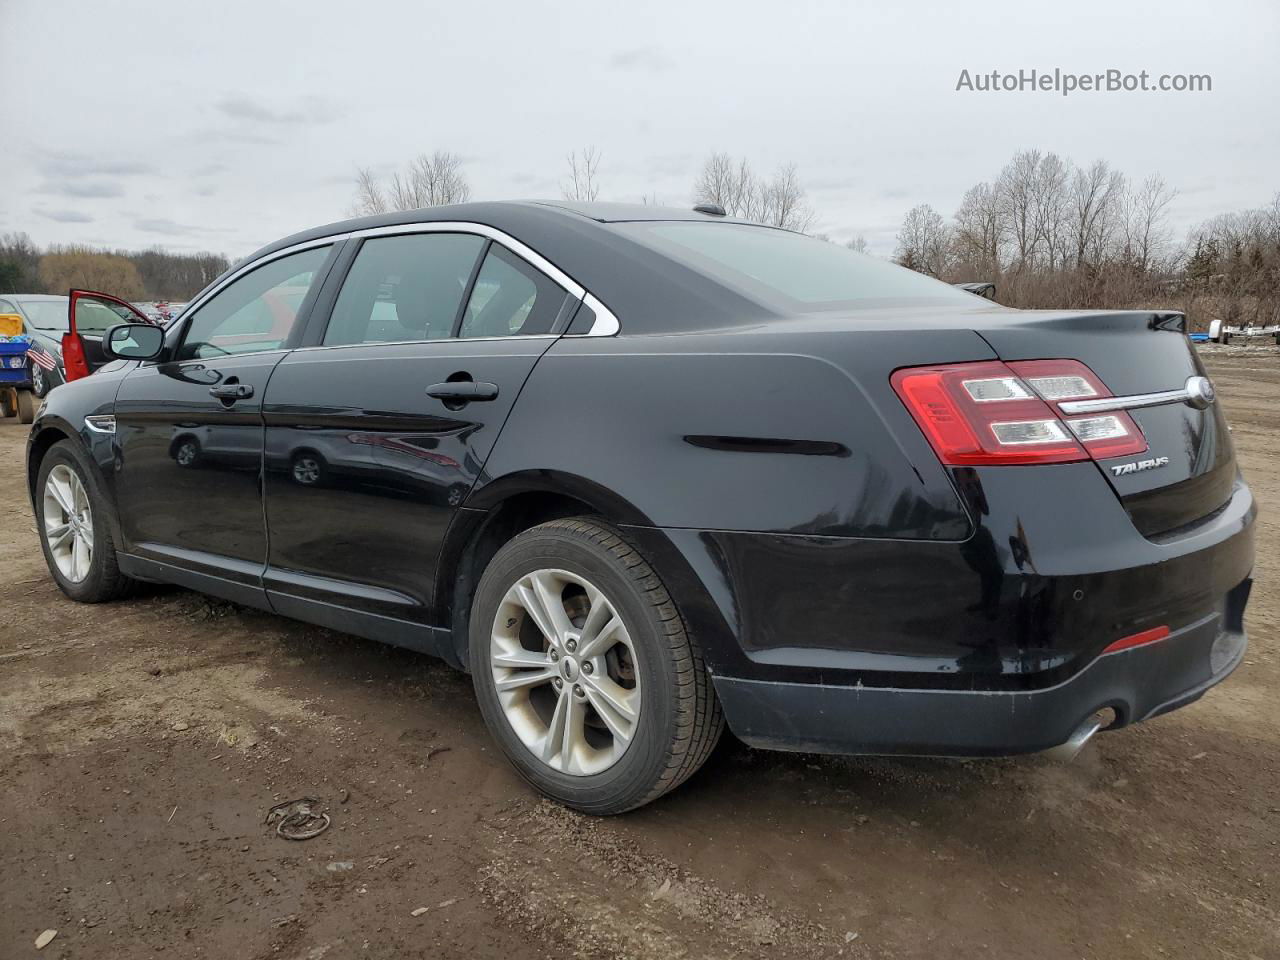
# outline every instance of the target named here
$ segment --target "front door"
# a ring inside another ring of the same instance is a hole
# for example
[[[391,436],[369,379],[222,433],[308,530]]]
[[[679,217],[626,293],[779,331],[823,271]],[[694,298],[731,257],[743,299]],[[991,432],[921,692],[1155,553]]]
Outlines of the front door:
[[[328,623],[354,632],[418,646],[412,626],[430,625],[437,560],[449,522],[475,482],[530,371],[552,342],[568,300],[564,289],[507,250],[474,234],[441,232],[365,239],[338,291],[328,323],[313,344],[290,353],[275,370],[266,395],[265,493],[271,555],[265,582],[273,607],[282,613]]]
[[[68,299],[68,331],[63,334],[61,343],[66,380],[71,381],[91,374],[108,361],[102,347],[102,336],[109,327],[125,323],[151,323],[152,321],[129,303],[119,298],[88,290],[72,289]]]
[[[233,280],[189,314],[170,336],[160,361],[142,365],[123,380],[116,400],[117,490],[126,552],[143,564],[164,564],[167,578],[247,603],[265,604],[260,581],[267,554],[260,489],[263,435],[262,405],[270,376],[301,326],[332,248],[317,247],[272,260]]]

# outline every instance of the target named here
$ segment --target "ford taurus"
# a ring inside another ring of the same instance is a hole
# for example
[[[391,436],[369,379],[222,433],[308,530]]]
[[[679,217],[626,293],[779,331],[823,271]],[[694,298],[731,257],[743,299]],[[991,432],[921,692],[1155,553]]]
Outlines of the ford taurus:
[[[1014,311],[903,268],[791,232],[728,219],[718,210],[520,202],[449,206],[331,224],[268,245],[215,281],[165,330],[105,294],[73,291],[69,321],[93,304],[129,318],[81,353],[96,371],[50,392],[27,447],[30,490],[49,570],[64,594],[83,603],[116,599],[138,581],[161,581],[435,655],[470,673],[484,720],[516,769],[541,791],[585,812],[618,813],[651,801],[695,773],[727,726],[755,747],[854,754],[1001,755],[1078,747],[1101,727],[1114,730],[1194,701],[1243,658],[1256,506],[1238,471],[1221,406],[1175,312]]]

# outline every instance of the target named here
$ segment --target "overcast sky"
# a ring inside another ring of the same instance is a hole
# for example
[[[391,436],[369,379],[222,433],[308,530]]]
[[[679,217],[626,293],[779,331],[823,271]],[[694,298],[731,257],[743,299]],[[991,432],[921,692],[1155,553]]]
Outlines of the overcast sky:
[[[304,2],[0,0],[0,231],[26,231],[34,241],[218,251],[236,258],[280,236],[347,215],[357,166],[392,169],[420,152],[446,148],[463,156],[475,199],[559,197],[570,150],[592,144],[600,150],[602,198],[687,205],[700,163],[713,150],[746,156],[762,173],[794,161],[817,215],[815,228],[841,240],[862,233],[876,253],[889,254],[903,213],[924,201],[950,216],[967,186],[994,176],[1017,148],[1039,147],[1085,163],[1101,156],[1137,179],[1158,171],[1180,193],[1172,210],[1178,230],[1216,213],[1266,204],[1280,188],[1280,8],[1276,0],[1004,2],[609,2],[310,0]],[[1208,93],[956,93],[961,70],[1014,72],[1021,69],[1211,74]]]

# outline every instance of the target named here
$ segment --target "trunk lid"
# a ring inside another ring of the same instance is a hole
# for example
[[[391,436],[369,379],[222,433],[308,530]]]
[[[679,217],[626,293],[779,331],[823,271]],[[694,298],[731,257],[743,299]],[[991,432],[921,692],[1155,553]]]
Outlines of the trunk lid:
[[[1182,389],[1190,377],[1205,375],[1204,369],[1185,333],[1185,318],[1178,313],[1143,311],[1105,312],[1025,311],[994,311],[970,317],[974,330],[986,340],[1002,361],[1071,358],[1086,364],[1117,397]],[[1128,410],[1147,439],[1148,451],[1137,456],[1098,461],[1099,469],[1120,498],[1138,530],[1148,537],[1174,536],[1179,529],[1211,515],[1231,498],[1237,472],[1228,428],[1217,400],[1200,410],[1183,401]]]

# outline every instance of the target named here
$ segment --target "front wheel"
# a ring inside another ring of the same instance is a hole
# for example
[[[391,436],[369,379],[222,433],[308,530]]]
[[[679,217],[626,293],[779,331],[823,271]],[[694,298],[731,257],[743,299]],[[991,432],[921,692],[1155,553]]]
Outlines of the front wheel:
[[[722,732],[722,715],[699,650],[658,575],[618,531],[595,519],[566,519],[543,524],[518,535],[500,549],[483,574],[473,604],[470,633],[470,664],[479,703],[487,725],[516,769],[539,790],[569,806],[594,815],[620,813],[648,803],[681,783],[702,765]]]
[[[94,603],[114,599],[125,594],[133,583],[118,568],[112,531],[107,515],[108,505],[82,452],[69,440],[53,444],[41,461],[37,479],[35,503],[42,550],[51,573],[62,592],[75,601]]]

